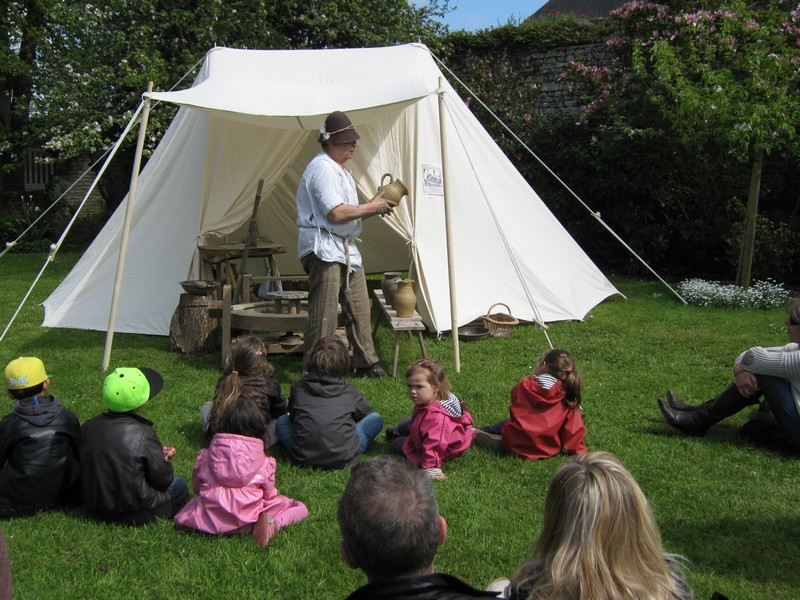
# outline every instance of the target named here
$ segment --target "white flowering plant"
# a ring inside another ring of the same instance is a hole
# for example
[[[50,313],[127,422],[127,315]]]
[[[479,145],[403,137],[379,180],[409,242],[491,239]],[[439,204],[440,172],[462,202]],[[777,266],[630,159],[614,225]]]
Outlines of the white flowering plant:
[[[676,286],[681,296],[690,304],[713,307],[751,308],[764,310],[784,306],[789,300],[791,295],[789,291],[784,288],[783,284],[769,279],[754,282],[750,287],[746,288],[732,284],[722,284],[716,281],[711,281],[695,278],[682,281]]]

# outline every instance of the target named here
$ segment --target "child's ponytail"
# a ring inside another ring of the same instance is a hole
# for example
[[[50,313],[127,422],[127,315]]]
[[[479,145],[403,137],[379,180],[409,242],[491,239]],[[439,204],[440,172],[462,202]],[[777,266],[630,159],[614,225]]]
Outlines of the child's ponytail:
[[[219,431],[220,424],[222,417],[227,409],[242,393],[244,386],[238,372],[234,370],[228,374],[217,388],[217,392],[212,402],[212,406],[209,418],[209,430],[215,433]]]
[[[565,393],[563,402],[566,407],[574,410],[580,406],[583,383],[580,375],[575,368],[574,360],[568,352],[558,349],[554,349],[545,354],[542,360],[548,365],[547,372],[554,377],[560,380]]]

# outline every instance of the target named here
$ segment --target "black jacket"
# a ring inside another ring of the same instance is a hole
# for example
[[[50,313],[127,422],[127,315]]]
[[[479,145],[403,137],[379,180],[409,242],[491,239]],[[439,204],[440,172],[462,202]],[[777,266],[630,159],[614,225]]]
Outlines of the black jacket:
[[[294,384],[291,389],[289,401],[289,414],[293,425],[291,457],[296,463],[324,468],[341,468],[360,455],[361,449],[355,424],[374,410],[352,384],[343,379],[311,373]]]
[[[79,493],[79,459],[80,425],[75,415],[65,408],[55,396],[48,395],[23,399],[17,402],[12,412],[0,421],[0,517],[31,513],[41,509],[76,503]]]
[[[135,524],[147,523],[158,517],[169,518],[173,515],[172,497],[169,487],[173,479],[173,467],[163,456],[163,447],[154,430],[151,422],[133,412],[120,413],[108,411],[86,422],[83,427],[81,440],[82,496],[85,509],[89,515],[99,520]]]
[[[427,575],[403,578],[377,583],[371,583],[363,586],[348,596],[346,600],[458,600],[478,598],[496,598],[498,593],[476,589],[453,576],[441,573],[436,573]]]

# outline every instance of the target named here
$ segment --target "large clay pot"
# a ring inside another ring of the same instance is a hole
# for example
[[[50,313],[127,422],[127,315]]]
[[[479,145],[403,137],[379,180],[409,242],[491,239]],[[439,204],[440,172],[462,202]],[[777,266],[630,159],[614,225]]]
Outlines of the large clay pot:
[[[414,289],[414,285],[415,281],[411,279],[397,279],[397,289],[394,298],[394,306],[397,316],[403,318],[413,317],[416,304],[416,295]]]
[[[385,299],[390,306],[393,305],[394,296],[397,288],[397,280],[401,277],[401,272],[386,272],[380,285]]]
[[[392,175],[386,172],[381,179],[381,185],[378,189],[383,191],[383,199],[394,202],[399,204],[403,197],[408,194],[408,190],[401,180],[399,179],[392,180]],[[388,178],[389,182],[388,184],[384,185],[384,181]]]

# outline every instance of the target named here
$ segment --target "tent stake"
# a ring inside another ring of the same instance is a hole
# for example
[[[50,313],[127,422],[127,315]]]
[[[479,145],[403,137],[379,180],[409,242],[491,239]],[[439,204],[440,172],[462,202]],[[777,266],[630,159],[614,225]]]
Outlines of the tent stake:
[[[442,162],[443,184],[446,233],[446,242],[448,266],[448,276],[450,297],[451,319],[451,332],[453,340],[454,364],[455,372],[460,372],[460,351],[458,333],[458,326],[455,272],[453,260],[453,239],[451,219],[450,195],[448,194],[447,157],[446,116],[446,110],[444,96],[444,78],[439,76],[438,103],[439,107],[440,131]]]
[[[134,203],[135,199],[142,154],[145,141],[150,108],[150,98],[146,95],[142,114],[140,127],[127,202],[115,279],[112,296],[102,367],[105,372],[109,368],[114,331],[122,279],[127,251],[127,246]],[[153,87],[153,81],[148,82],[147,94],[151,94]]]

